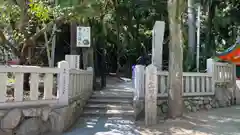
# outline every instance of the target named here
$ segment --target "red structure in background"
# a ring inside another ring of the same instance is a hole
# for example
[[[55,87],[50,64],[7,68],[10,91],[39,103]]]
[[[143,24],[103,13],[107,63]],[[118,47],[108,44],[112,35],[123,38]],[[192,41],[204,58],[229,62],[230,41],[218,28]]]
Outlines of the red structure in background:
[[[240,40],[239,38],[235,44],[224,51],[222,52],[216,52],[216,56],[221,60],[224,61],[232,62],[230,63],[236,64],[236,75],[239,80],[240,78]]]
[[[240,64],[240,44],[239,44],[232,46],[223,52],[217,52],[217,57],[222,60],[224,61],[228,61],[235,64],[239,66]]]
[[[19,59],[15,59],[7,61],[7,64],[10,65],[18,65],[19,63]]]

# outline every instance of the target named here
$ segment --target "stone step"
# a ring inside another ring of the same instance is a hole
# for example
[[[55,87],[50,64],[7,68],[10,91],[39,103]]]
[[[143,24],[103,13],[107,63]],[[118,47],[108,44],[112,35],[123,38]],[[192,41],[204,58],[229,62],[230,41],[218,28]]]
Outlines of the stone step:
[[[90,97],[92,98],[96,99],[94,98],[100,98],[98,99],[102,98],[115,99],[117,98],[118,99],[127,99],[132,100],[133,99],[133,95],[121,94],[94,94]]]
[[[79,117],[78,122],[81,123],[98,123],[100,121],[105,121],[101,123],[109,124],[107,123],[112,123],[114,122],[116,124],[123,123],[134,124],[135,122],[135,121],[134,117],[130,116],[116,116],[118,117],[110,116],[94,116],[90,115],[92,116]]]
[[[113,86],[108,86],[103,90],[101,91],[109,91],[113,92],[111,91],[116,92],[122,92],[129,93],[133,93],[134,89],[135,88],[129,88],[133,86],[129,85],[131,86],[121,86],[111,85]]]
[[[88,103],[97,103],[95,104],[102,103],[109,103],[124,104],[132,104],[133,101],[131,100],[123,99],[125,100],[121,99],[106,99],[102,98],[98,99],[100,98],[94,99],[92,98],[88,100]]]
[[[85,109],[83,113],[85,116],[92,116],[90,115],[99,116],[133,116],[135,115],[134,110],[120,110],[114,109],[116,110],[111,110],[95,109]]]
[[[125,92],[111,91],[95,91],[94,90],[93,95],[104,96],[108,95],[111,96],[120,96],[121,95],[122,96],[133,97],[133,92]]]
[[[98,92],[103,93],[113,93],[111,92],[115,93],[119,93],[132,94],[135,92],[132,90],[129,91],[116,88],[117,89],[108,89],[97,91],[95,91],[93,92],[100,93]]]
[[[84,107],[87,108],[91,109],[89,108],[101,109],[116,109],[129,110],[133,110],[134,109],[131,105],[125,104],[120,105],[122,104],[88,104]]]

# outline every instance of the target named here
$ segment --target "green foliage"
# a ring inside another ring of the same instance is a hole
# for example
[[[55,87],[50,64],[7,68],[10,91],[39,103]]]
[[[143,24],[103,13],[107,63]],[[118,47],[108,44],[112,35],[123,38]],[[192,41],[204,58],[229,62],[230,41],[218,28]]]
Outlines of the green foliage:
[[[10,49],[14,52],[16,56],[20,57],[20,55],[24,57],[27,55],[26,50],[29,46],[33,47],[42,42],[40,37],[46,32],[50,39],[55,32],[52,32],[53,25],[56,24],[67,23],[73,20],[81,22],[83,18],[92,17],[98,15],[98,12],[96,12],[91,8],[89,8],[93,3],[95,1],[91,0],[87,3],[82,3],[76,4],[72,6],[64,7],[57,6],[53,3],[48,0],[28,0],[28,3],[25,2],[25,0],[14,0],[10,1],[5,1],[1,2],[0,7],[0,33],[1,45],[6,48]],[[44,44],[41,45],[44,46]]]
[[[4,34],[14,38],[11,41],[20,52],[22,45],[22,43],[39,32],[36,29],[38,26],[41,30],[51,22],[59,23],[69,22],[73,20],[77,21],[81,25],[91,25],[92,29],[92,33],[94,48],[95,46],[99,52],[102,49],[106,50],[108,56],[108,61],[117,61],[113,59],[112,54],[116,55],[119,59],[128,59],[128,63],[135,63],[137,58],[144,53],[148,53],[151,52],[152,40],[151,32],[155,21],[160,20],[165,21],[166,27],[164,45],[164,60],[168,60],[168,50],[167,46],[168,42],[168,23],[167,0],[137,0],[83,0],[58,0],[58,7],[54,3],[50,3],[49,0],[30,0],[30,2],[26,13],[28,17],[24,21],[24,4],[18,4],[7,1],[0,1],[0,27],[4,32]],[[240,0],[198,0],[202,4],[201,29],[201,52],[200,54],[202,63],[205,63],[206,58],[213,55],[216,50],[224,50],[233,44],[240,31]],[[184,27],[182,31],[184,39],[184,52],[187,52],[187,40],[188,36],[187,27],[187,11],[183,16],[183,23]],[[64,17],[64,19],[57,21],[59,17]],[[51,28],[47,30],[49,35],[51,32]],[[17,0],[21,2],[26,0]],[[205,68],[204,64],[200,64],[201,65]],[[23,24],[24,28],[20,28]]]
[[[144,52],[140,50],[145,50],[145,53],[149,52],[151,48],[151,32],[154,24],[156,20],[164,20],[167,22],[166,2],[165,4],[163,1],[150,2],[152,1],[137,1],[121,0],[117,2],[119,3],[110,2],[107,4],[108,6],[107,10],[104,10],[104,18],[103,22],[106,30],[108,34],[106,38],[110,46],[106,48],[109,54],[115,50],[110,48],[118,48],[119,52],[118,51],[119,57],[128,57],[128,59],[132,59],[130,63],[135,63],[137,58]]]
[[[224,1],[212,0],[213,5],[211,5],[215,7],[214,17],[212,19],[213,28],[212,29],[214,41],[216,41],[212,43],[216,44],[216,50],[223,50],[229,47],[235,43],[237,37],[240,36],[239,29],[240,31],[240,21],[239,17],[240,11],[240,0],[231,0]],[[205,34],[208,30],[208,29],[205,24],[202,24],[204,29],[201,34]],[[207,20],[207,16],[208,11],[207,10],[204,17],[204,21]]]

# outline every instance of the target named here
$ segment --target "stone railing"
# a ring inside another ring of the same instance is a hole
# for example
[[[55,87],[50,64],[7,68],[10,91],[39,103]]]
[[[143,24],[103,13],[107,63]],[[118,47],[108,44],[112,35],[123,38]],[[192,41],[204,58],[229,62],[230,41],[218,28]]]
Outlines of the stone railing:
[[[236,88],[235,65],[231,64],[216,62],[212,62],[210,68],[207,73],[183,72],[182,85],[182,94],[185,101],[184,101],[186,108],[190,108],[191,111],[197,110],[200,108],[206,108],[208,109],[212,107],[222,106],[226,106],[231,105],[232,100],[237,96],[234,95]],[[159,105],[162,111],[167,109],[162,109],[161,105],[165,105],[168,94],[175,94],[168,91],[168,80],[169,82],[168,72],[161,71],[157,71],[157,67],[152,64],[146,67],[139,65],[135,66],[134,89],[135,87],[134,95],[134,99],[136,114],[137,115],[145,109],[145,121],[147,125],[155,124],[157,119],[157,115],[159,111]],[[195,108],[195,110],[188,106],[194,104]],[[195,103],[189,103],[189,101],[193,102]]]
[[[88,68],[87,70],[75,69],[70,69],[67,61],[60,61],[57,68],[50,68],[31,66],[22,66],[18,65],[13,67],[1,66],[0,69],[0,89],[1,87],[0,96],[0,135],[11,134],[23,135],[38,134],[44,134],[48,132],[57,132],[59,133],[67,130],[79,117],[85,104],[92,92],[93,68]],[[30,73],[30,89],[26,90],[23,90],[24,76],[25,73]]]
[[[224,83],[228,83],[232,85],[235,85],[236,78],[235,75],[235,65],[226,63],[216,62],[212,62],[211,70],[206,73],[192,72],[183,72],[183,96],[207,96],[214,95],[216,86],[216,84]],[[146,71],[144,66],[138,65],[137,65],[135,69],[134,87],[135,89],[135,99],[144,99],[145,94],[146,82],[145,84],[146,78]],[[158,97],[167,97],[168,74],[168,72],[164,71],[157,71],[156,74],[158,77],[157,81],[158,83]]]
[[[92,68],[88,68],[87,70],[75,69],[70,69],[70,77],[69,94],[69,98],[70,102],[75,101],[73,100],[80,99],[87,100],[89,96],[90,96],[92,92],[93,80],[93,72]]]
[[[68,105],[68,97],[69,75],[69,66],[66,61],[62,61],[58,63],[58,67],[56,68],[39,67],[33,66],[17,66],[13,67],[3,66],[0,67],[0,90],[1,88],[0,95],[0,108],[11,108],[29,106],[50,105],[54,105],[61,106]],[[24,74],[30,74],[30,80],[29,82],[30,88],[25,90],[23,86],[24,82]],[[9,86],[9,79],[14,81]]]
[[[212,89],[212,78],[211,74],[205,73],[186,72],[183,72],[183,96],[201,96],[210,95],[214,95],[214,89]],[[164,71],[156,73],[158,74],[158,93],[158,97],[167,97],[168,95],[167,91],[168,79],[168,72],[162,72]]]
[[[235,73],[235,65],[227,63],[215,62],[214,61],[213,72],[214,72],[213,76],[215,80],[215,83],[227,82],[231,82],[235,79],[235,75],[232,73]]]

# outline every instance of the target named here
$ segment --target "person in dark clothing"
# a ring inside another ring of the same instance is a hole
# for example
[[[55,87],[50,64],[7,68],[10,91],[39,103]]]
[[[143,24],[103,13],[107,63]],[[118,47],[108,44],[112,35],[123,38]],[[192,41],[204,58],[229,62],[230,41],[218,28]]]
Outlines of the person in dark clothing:
[[[144,55],[140,56],[137,60],[137,64],[141,65],[145,65],[146,66],[150,64],[151,64],[151,59],[150,61],[151,56],[149,55]]]

